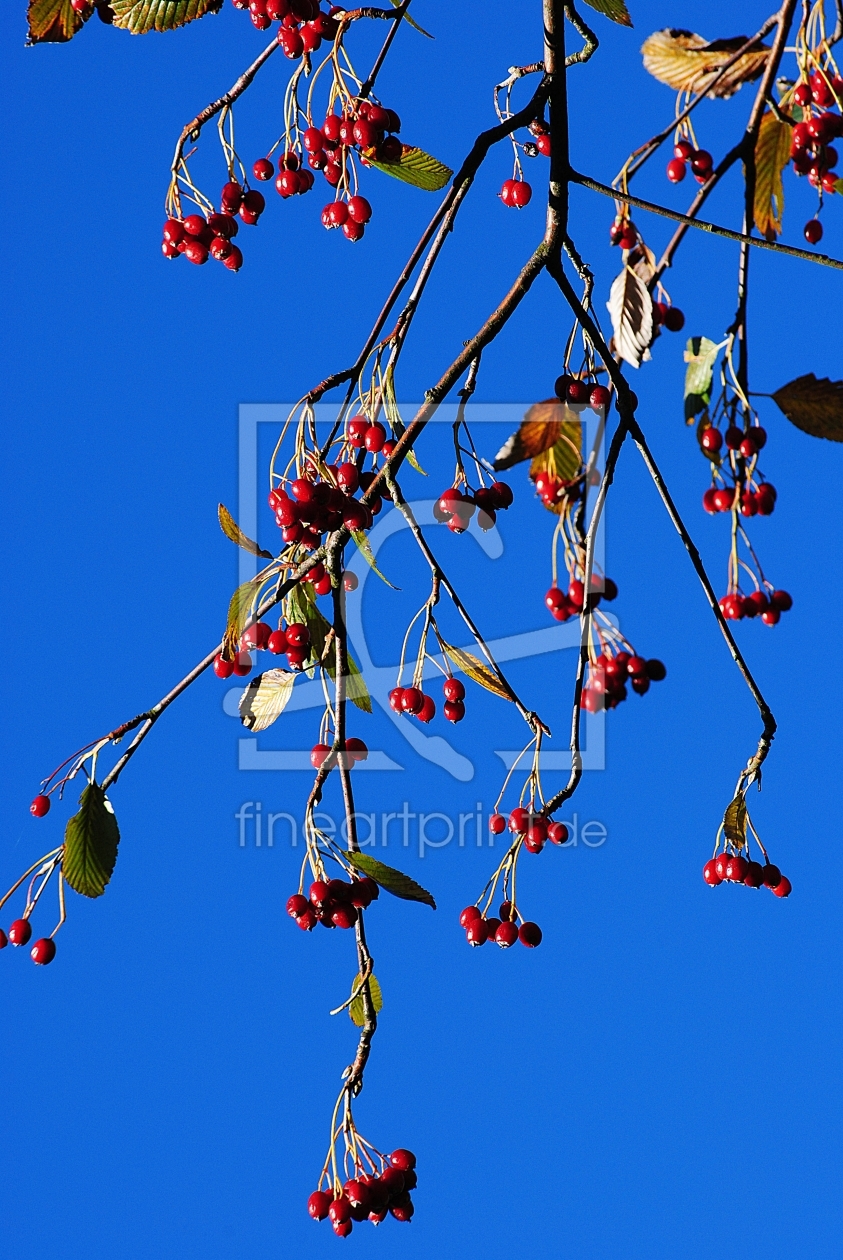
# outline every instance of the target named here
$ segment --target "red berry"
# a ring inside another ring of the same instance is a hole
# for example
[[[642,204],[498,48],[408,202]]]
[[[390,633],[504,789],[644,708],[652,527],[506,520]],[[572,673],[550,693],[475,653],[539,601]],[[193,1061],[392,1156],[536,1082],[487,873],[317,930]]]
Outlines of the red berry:
[[[432,697],[425,695],[422,707],[416,716],[424,723],[429,723],[435,715],[436,711],[435,703]]]
[[[743,881],[746,886],[754,888],[759,888],[763,883],[763,868],[760,863],[750,860],[747,864],[747,870]]]
[[[215,658],[213,664],[213,668],[216,675],[221,679],[225,679],[231,676],[234,670],[234,662],[223,658],[219,653]]]
[[[726,863],[725,870],[725,876],[726,880],[742,883],[746,875],[748,868],[748,863],[741,855],[730,855]]]
[[[499,908],[499,915],[501,920],[507,920],[514,919],[514,907],[511,901],[507,900],[507,901],[502,902]]]
[[[567,841],[569,833],[565,824],[558,822],[552,822],[548,825],[547,832],[547,837],[553,844],[562,845]]]
[[[483,945],[488,938],[488,930],[486,922],[481,916],[470,921],[466,928],[466,937],[467,941],[471,946],[476,947]]]
[[[263,181],[268,181],[273,177],[275,168],[273,162],[267,158],[260,158],[255,161],[253,165],[253,174],[256,179]]]
[[[414,714],[418,714],[423,706],[424,700],[424,695],[422,691],[415,687],[403,688],[401,699],[401,708],[403,712]]]
[[[8,943],[8,939],[5,932],[0,928],[0,950],[6,947]]]
[[[228,214],[234,214],[238,211],[243,198],[243,190],[240,184],[235,181],[231,181],[222,187],[220,200],[221,206],[223,211]]]
[[[818,219],[812,219],[805,225],[804,232],[805,239],[811,244],[815,244],[819,242],[823,235],[823,229],[822,225]]]
[[[209,248],[201,241],[194,238],[186,239],[183,252],[190,262],[196,265],[202,265],[207,262],[209,255]]]
[[[267,623],[261,622],[256,622],[245,630],[241,638],[241,646],[244,648],[255,648],[261,650],[266,649],[268,643],[272,633],[271,628]]]
[[[509,814],[508,825],[509,829],[515,834],[520,834],[525,832],[530,823],[530,812],[522,807],[517,807]]]
[[[293,918],[298,918],[310,908],[307,900],[302,894],[294,894],[288,900],[286,904],[286,910],[289,916]]]
[[[772,889],[777,887],[782,878],[779,868],[772,864],[768,863],[763,867],[762,876],[764,885]]]
[[[707,861],[703,868],[703,877],[705,882],[711,886],[718,886],[722,881],[722,877],[717,870],[717,859],[713,858]]]
[[[45,816],[49,811],[51,803],[49,796],[42,794],[35,797],[30,806],[30,813],[35,817],[41,818]]]
[[[277,629],[270,634],[266,647],[272,653],[278,655],[286,653],[288,646],[286,635],[283,629]]]
[[[311,764],[318,769],[324,764],[330,754],[331,750],[330,746],[322,743],[317,743],[313,748],[310,755]]]
[[[667,330],[673,332],[678,332],[684,327],[685,319],[683,312],[675,306],[669,306],[664,315],[664,325]]]
[[[675,157],[668,162],[667,167],[667,176],[670,181],[674,183],[680,182],[685,178],[686,172],[686,164],[683,159]]]
[[[337,906],[332,912],[331,917],[334,924],[339,928],[344,929],[348,929],[354,926],[358,919],[358,913],[356,908],[350,904]]]
[[[789,593],[783,590],[774,590],[770,596],[769,601],[772,607],[782,612],[790,610],[793,605],[793,600]]]
[[[713,159],[711,154],[707,150],[700,149],[691,154],[690,161],[693,172],[697,175],[703,175],[707,176],[712,169],[713,165]]]
[[[41,938],[34,943],[30,952],[31,957],[36,964],[41,965],[47,965],[54,959],[56,952],[56,947],[54,941],[50,938]]]
[[[542,938],[542,934],[541,930],[537,924],[533,922],[527,921],[522,924],[518,932],[518,937],[522,944],[533,949],[541,943]]]
[[[519,930],[515,923],[511,920],[504,920],[496,930],[494,939],[497,944],[503,948],[508,948],[512,946],[519,937]]]
[[[467,928],[472,921],[483,918],[476,905],[472,905],[465,908],[460,914],[459,921],[462,927]]]
[[[368,747],[362,740],[356,737],[346,738],[345,749],[353,763],[361,762],[368,759]]]
[[[792,885],[790,881],[787,877],[782,875],[780,881],[773,890],[774,894],[780,898],[784,898],[788,896],[792,890]]]
[[[700,444],[705,451],[714,453],[720,450],[723,440],[722,434],[719,429],[710,426],[702,432],[700,439]]]
[[[409,1171],[415,1169],[416,1165],[416,1157],[412,1152],[404,1148],[398,1148],[389,1156],[390,1164],[403,1172]]]
[[[376,423],[368,427],[364,436],[365,449],[371,453],[376,453],[380,452],[386,439],[386,430],[382,424]]]
[[[445,681],[443,685],[443,690],[446,700],[453,701],[459,701],[464,699],[465,695],[465,688],[463,683],[459,680],[450,676]]]
[[[23,946],[27,944],[31,937],[31,925],[27,919],[18,919],[13,922],[10,927],[8,933],[8,940],[15,946]]]
[[[590,397],[592,387],[586,382],[578,378],[574,378],[569,381],[566,392],[566,400],[569,404],[578,405],[587,403]]]
[[[460,700],[454,701],[447,700],[443,706],[443,713],[446,719],[452,723],[456,723],[464,719],[465,713],[465,707],[464,702]]]
[[[596,409],[602,407],[607,407],[611,400],[611,391],[606,387],[601,385],[597,385],[593,387],[589,396],[589,402],[592,408]]]
[[[328,1216],[329,1208],[333,1200],[331,1195],[324,1191],[317,1190],[310,1195],[307,1206],[310,1216],[316,1220],[325,1220]]]

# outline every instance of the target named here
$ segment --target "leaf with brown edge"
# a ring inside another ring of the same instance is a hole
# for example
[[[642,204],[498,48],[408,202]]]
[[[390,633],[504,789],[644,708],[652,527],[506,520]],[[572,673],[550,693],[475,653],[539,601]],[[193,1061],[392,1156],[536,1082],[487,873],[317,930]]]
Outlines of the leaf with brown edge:
[[[747,814],[747,808],[743,795],[738,795],[731,801],[724,814],[723,827],[727,839],[739,848],[743,847],[746,842]]]
[[[843,381],[832,381],[826,378],[818,379],[810,372],[783,386],[771,395],[786,417],[798,428],[809,435],[839,442],[843,441]]]
[[[352,1000],[348,1009],[350,1018],[356,1026],[363,1027],[365,1023],[365,1009],[362,991]],[[368,986],[373,1008],[377,1015],[383,1008],[383,997],[381,987],[373,973],[368,976]],[[362,982],[359,972],[352,986],[352,994],[356,993]]]
[[[698,93],[703,92],[722,67],[749,38],[744,36],[708,42],[700,36],[688,31],[676,29],[662,29],[648,37],[641,49],[645,69],[656,79],[677,91]],[[734,94],[743,83],[758,78],[763,72],[770,50],[765,44],[746,52],[730,69],[708,95],[724,99]]]
[[[238,705],[242,724],[255,734],[265,730],[277,720],[289,701],[297,675],[280,668],[274,668],[266,671],[251,680],[242,695]]]
[[[81,29],[86,20],[74,11],[69,0],[30,0],[27,13],[28,29],[27,44],[32,45],[43,42],[67,42]]]
[[[344,856],[356,868],[371,878],[381,887],[395,896],[402,899],[420,902],[436,910],[436,904],[433,896],[412,878],[366,854],[355,852],[347,852]]]
[[[114,811],[105,793],[98,783],[92,781],[84,789],[80,798],[78,812],[69,819],[66,826],[62,862],[62,875],[73,891],[91,898],[102,896],[115,868],[120,835]]]
[[[228,510],[221,502],[218,506],[218,516],[221,529],[228,538],[243,549],[256,556],[268,559],[273,559],[272,553],[260,548],[258,544],[246,536],[237,524]]]
[[[211,13],[217,13],[222,8],[224,0],[109,0],[114,16],[113,26],[127,30],[133,35],[174,30]]]
[[[614,347],[619,356],[636,369],[650,356],[648,348],[653,336],[653,304],[651,295],[645,282],[632,268],[625,266],[613,282],[607,307],[611,318],[614,336]]]
[[[368,165],[425,191],[438,191],[445,187],[453,175],[453,171],[435,158],[419,148],[405,145],[400,158],[394,162],[379,162],[374,158],[375,149],[367,150],[364,155]]]
[[[788,124],[779,120],[772,111],[766,111],[762,116],[755,149],[755,164],[756,176],[754,200],[754,222],[759,232],[769,240],[781,233],[784,199],[782,173],[790,158],[791,130]]]
[[[575,412],[557,399],[553,398],[532,405],[527,411],[519,428],[506,442],[494,459],[493,466],[497,471],[502,471],[528,459],[534,459],[567,439],[579,448],[581,441],[581,423]]]
[[[225,659],[232,659],[237,652],[240,638],[250,617],[253,600],[263,583],[263,579],[259,576],[240,585],[231,597],[223,640],[222,652]]]
[[[584,0],[590,7],[617,23],[631,28],[633,24],[624,0]]]
[[[489,666],[471,653],[455,647],[440,639],[440,645],[452,668],[455,666],[474,681],[499,697],[511,701],[512,697]]]

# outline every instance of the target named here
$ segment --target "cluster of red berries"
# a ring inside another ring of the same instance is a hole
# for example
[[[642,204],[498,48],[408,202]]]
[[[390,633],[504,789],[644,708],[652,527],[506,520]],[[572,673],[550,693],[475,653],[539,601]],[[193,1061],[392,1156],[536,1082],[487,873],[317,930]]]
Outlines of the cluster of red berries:
[[[432,697],[415,686],[407,687],[397,686],[389,692],[389,703],[393,711],[417,717],[421,722],[430,723],[436,712],[436,704]],[[461,681],[452,677],[445,679],[443,686],[444,697],[443,712],[445,719],[453,723],[459,722],[465,717],[465,687]]]
[[[554,391],[558,399],[574,409],[589,406],[595,410],[608,406],[611,400],[611,391],[606,387],[572,375],[568,373],[564,373],[557,378],[554,385]]]
[[[713,157],[707,150],[694,148],[692,144],[683,139],[678,141],[674,146],[674,155],[667,165],[667,178],[674,183],[678,183],[685,179],[688,164],[698,183],[703,184],[707,181],[713,168]]]
[[[481,487],[474,491],[453,486],[443,491],[433,508],[433,514],[438,523],[447,523],[449,529],[456,534],[464,533],[476,508],[478,512],[478,525],[486,531],[494,527],[498,510],[506,510],[513,503],[513,494],[509,484],[497,480],[488,487]]]
[[[192,213],[181,219],[171,217],[166,220],[163,229],[162,252],[166,258],[175,259],[183,254],[192,264],[203,265],[211,257],[222,262],[229,270],[238,271],[243,263],[242,251],[232,242],[239,229],[236,214],[244,224],[255,225],[265,207],[263,195],[256,190],[244,191],[239,183],[231,182],[222,187],[221,212],[209,214]]]
[[[318,0],[231,0],[235,8],[248,11],[255,27],[261,31],[269,29],[273,22],[281,22],[277,38],[286,56],[296,60],[304,54],[317,51],[323,39],[330,42],[335,38],[338,26],[337,15],[344,11],[336,6],[325,12],[320,11]]]
[[[744,517],[772,515],[777,497],[777,490],[767,481],[756,482],[747,474],[746,463],[752,463],[767,443],[767,433],[761,425],[752,425],[744,430],[732,422],[723,433],[718,427],[710,424],[699,435],[700,447],[712,460],[713,468],[717,466],[720,450],[725,447],[733,479],[730,485],[712,485],[703,494],[703,507],[710,514],[730,512],[736,504]]]
[[[345,741],[343,750],[336,752],[331,746],[321,743],[316,744],[311,751],[310,760],[315,769],[319,769],[329,760],[333,766],[334,761],[348,769],[352,769],[356,763],[368,760],[369,751],[367,745],[361,739],[354,737],[348,737]]]
[[[465,907],[460,916],[460,925],[465,929],[467,942],[473,947],[481,946],[488,941],[493,941],[502,948],[510,948],[517,940],[529,948],[536,948],[542,941],[542,932],[538,925],[530,921],[522,921],[520,927],[515,923],[513,903],[504,900],[499,909],[499,917],[484,917],[475,905]]]
[[[533,148],[525,148],[529,155],[533,157],[533,151],[549,157],[551,153],[551,139],[548,125],[542,118],[536,118],[529,125],[529,130],[534,138]]]
[[[347,882],[339,879],[333,879],[328,881],[318,880],[312,883],[309,892],[309,899],[298,893],[290,897],[286,904],[286,911],[303,931],[312,931],[318,922],[327,928],[339,927],[345,929],[353,927],[358,920],[360,911],[366,908],[379,897],[379,888],[376,882],[368,877]]]
[[[532,853],[540,853],[547,841],[557,845],[563,845],[568,840],[568,830],[565,824],[553,821],[522,807],[517,807],[510,812],[508,819],[500,813],[492,814],[489,819],[489,830],[494,835],[502,834],[507,828],[516,836],[523,836],[525,847]]]
[[[320,545],[323,535],[342,526],[353,532],[369,529],[382,506],[382,496],[378,493],[368,507],[353,496],[358,489],[364,495],[370,490],[376,474],[372,471],[361,472],[355,463],[348,461],[327,467],[328,479],[295,478],[285,486],[275,487],[268,496],[284,544],[299,544],[311,552]],[[388,444],[383,441],[386,432],[381,424],[367,426],[366,438],[371,440],[370,451],[384,450]]]
[[[317,1221],[330,1219],[335,1233],[342,1238],[352,1233],[353,1223],[368,1220],[378,1226],[390,1213],[397,1221],[409,1221],[415,1212],[410,1192],[417,1186],[416,1159],[413,1153],[405,1149],[398,1149],[392,1153],[379,1175],[361,1172],[344,1184],[339,1195],[318,1189],[310,1195],[307,1206],[310,1216]]]
[[[759,588],[746,597],[738,591],[730,593],[720,599],[719,604],[725,618],[735,620],[760,616],[763,623],[770,626],[776,625],[779,621],[782,613],[790,610],[794,604],[791,595],[783,590],[774,590],[768,586],[766,590]]]
[[[752,888],[767,887],[777,896],[781,898],[787,897],[793,889],[789,879],[782,874],[778,867],[768,862],[764,866],[753,860],[748,860],[739,854],[725,850],[718,855],[708,860],[703,867],[703,879],[710,886],[716,886],[724,882],[735,882]]]
[[[304,622],[294,622],[273,631],[269,624],[259,621],[246,629],[240,639],[239,650],[232,660],[225,659],[221,653],[217,655],[213,664],[214,671],[219,678],[226,679],[232,676],[244,677],[252,670],[253,662],[250,653],[254,650],[267,650],[276,655],[285,654],[289,668],[295,671],[302,669],[311,652],[311,639],[309,627]],[[316,565],[314,569],[321,568],[324,575],[324,566]],[[330,579],[325,576],[321,580],[327,580],[330,589]]]
[[[504,181],[499,196],[502,202],[506,206],[519,209],[525,207],[531,199],[532,193],[531,185],[522,178],[509,178]]]
[[[4,949],[9,942],[16,947],[25,946],[31,940],[32,930],[28,919],[23,918],[15,920],[10,926],[7,934],[0,928],[0,949]],[[55,942],[50,938],[41,938],[34,943],[30,951],[30,956],[37,965],[47,965],[53,960],[56,954]]]
[[[288,151],[279,160],[277,177],[275,181],[276,190],[282,198],[305,194],[314,187],[314,176],[311,171],[303,169],[299,155],[292,151]],[[270,181],[275,175],[275,167],[271,158],[265,157],[255,161],[252,168],[254,178],[261,181]]]
[[[555,585],[546,592],[545,603],[554,619],[563,622],[581,613],[584,605],[585,593],[584,583],[578,579],[573,579],[569,584],[567,593]],[[592,575],[590,604],[593,609],[603,600],[612,601],[617,597],[618,591],[616,583],[610,578],[600,579]],[[537,478],[537,490],[539,487],[539,479]]]
[[[623,650],[614,652],[604,650],[595,660],[590,662],[588,674],[581,696],[581,707],[592,713],[614,708],[629,697],[625,685],[629,682],[635,694],[643,695],[648,691],[651,683],[661,681],[666,677],[666,668],[662,661],[655,659],[647,659]]]

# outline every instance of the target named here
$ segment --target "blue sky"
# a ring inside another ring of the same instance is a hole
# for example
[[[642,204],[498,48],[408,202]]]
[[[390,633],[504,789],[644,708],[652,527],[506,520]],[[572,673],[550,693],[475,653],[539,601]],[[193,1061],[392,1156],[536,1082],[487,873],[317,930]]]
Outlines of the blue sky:
[[[377,1146],[412,1146],[421,1172],[413,1225],[357,1228],[349,1245],[369,1257],[515,1249],[576,1260],[836,1257],[840,1234],[839,725],[833,628],[840,617],[839,448],[802,435],[764,398],[765,469],[780,491],[775,514],[752,527],[765,566],[796,604],[775,630],[745,622],[736,630],[781,725],[752,817],[795,888],[790,900],[703,885],[699,871],[759,723],[636,453],[625,452],[607,512],[606,547],[623,632],[669,666],[667,681],[608,716],[605,770],[587,774],[573,804],[580,822],[602,822],[607,840],[525,861],[523,899],[546,933],[539,951],[468,950],[455,918],[486,882],[494,852],[453,844],[424,855],[394,839],[386,854],[435,892],[438,912],[380,897],[368,925],[386,1005],[356,1118]],[[358,246],[320,227],[318,193],[270,208],[249,238],[243,272],[165,264],[158,251],[168,160],[182,123],[232,82],[263,44],[245,15],[231,9],[177,34],[134,39],[93,22],[71,46],[24,49],[23,3],[2,10],[7,160],[2,581],[9,639],[3,676],[0,862],[4,887],[59,838],[74,797],[38,823],[27,812],[40,779],[76,747],[154,702],[212,645],[237,578],[237,556],[216,525],[216,503],[238,504],[238,407],[290,401],[353,355],[433,206],[432,197],[370,174],[374,219]],[[310,783],[305,772],[238,771],[239,724],[223,710],[225,686],[207,676],[162,721],[112,795],[123,835],[115,878],[100,902],[73,897],[54,965],[40,970],[11,948],[0,959],[7,1008],[4,1254],[46,1258],[214,1260],[243,1249],[259,1260],[304,1247],[326,1257],[342,1244],[303,1212],[324,1156],[330,1110],[355,1039],[349,1020],[327,1015],[347,994],[355,969],[349,937],[299,934],[282,910],[298,879],[299,849],[239,846],[236,813],[245,800],[296,814]],[[382,75],[381,96],[403,116],[403,135],[453,165],[491,119],[491,87],[512,66],[540,55],[539,7],[488,2],[481,17],[417,1],[435,44],[404,30]],[[493,307],[542,230],[541,196],[516,215],[494,197],[511,164],[504,148],[488,160],[444,253],[401,367],[400,396],[419,398]],[[575,165],[608,182],[628,152],[670,119],[673,95],[643,73],[637,49],[650,30],[684,25],[712,38],[737,34],[731,4],[668,3],[637,0],[632,33],[596,18],[601,55],[570,77]],[[523,729],[511,709],[472,689],[465,723],[447,734],[474,774],[465,782],[419,758],[379,712],[353,729],[404,767],[358,776],[360,810],[458,813],[493,803],[502,773],[495,749],[516,747]],[[804,372],[841,377],[838,274],[758,251],[752,258],[752,388],[765,393]],[[498,559],[440,529],[431,541],[490,638],[544,629],[551,521],[517,470]],[[707,472],[681,416],[684,336],[664,336],[634,381],[642,422],[718,587],[726,588],[727,528],[699,508]],[[549,395],[569,323],[553,286],[543,277],[482,364],[477,401],[518,406]],[[692,333],[718,337],[733,315],[736,246],[692,233],[667,284]],[[384,543],[383,566],[402,592],[367,582],[362,617],[372,660],[393,663],[404,627],[426,593],[425,569],[401,536]],[[511,663],[511,678],[564,742],[574,656],[571,650]],[[270,63],[238,111],[238,146],[251,163],[277,135],[287,65]],[[606,243],[612,203],[574,189],[572,227],[604,302],[619,259]],[[699,136],[717,157],[735,139],[750,103],[747,93],[699,109]],[[407,474],[408,494],[429,499],[451,476],[442,431],[427,435],[419,453],[430,479]],[[316,740],[314,710],[299,709],[263,736],[265,750],[304,749]],[[813,196],[788,176],[784,240],[799,245]],[[637,181],[641,193],[683,208],[689,186],[669,188],[659,159]],[[734,177],[708,203],[713,219],[738,225],[739,189]],[[843,219],[833,197],[824,211],[826,252],[843,257]],[[222,182],[212,133],[197,156],[200,179]],[[654,249],[668,240],[668,224],[637,214]],[[767,8],[744,4],[739,25],[749,35]],[[483,439],[490,455],[507,432],[504,422]]]

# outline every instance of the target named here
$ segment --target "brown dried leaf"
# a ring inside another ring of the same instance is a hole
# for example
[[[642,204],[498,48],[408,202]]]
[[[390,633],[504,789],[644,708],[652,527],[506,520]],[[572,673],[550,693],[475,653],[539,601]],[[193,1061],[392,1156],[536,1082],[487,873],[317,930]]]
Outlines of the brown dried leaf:
[[[225,506],[221,502],[218,506],[218,517],[221,529],[230,540],[255,556],[273,559],[272,553],[260,548],[258,544],[246,536]]]
[[[743,795],[738,795],[731,801],[724,814],[723,827],[727,839],[740,848],[746,843],[747,809]]]
[[[512,696],[503,686],[494,672],[483,662],[471,653],[447,644],[444,640],[440,640],[441,646],[446,657],[472,680],[503,699],[512,700]]]
[[[787,123],[781,122],[772,111],[766,111],[762,117],[755,150],[756,183],[754,201],[754,220],[758,231],[768,239],[774,239],[782,230],[782,217],[784,201],[782,173],[789,160],[791,143],[791,130]]]
[[[581,424],[575,413],[555,397],[533,405],[529,408],[518,430],[507,441],[496,456],[492,466],[497,470],[502,471],[528,459],[534,459],[555,446],[565,434],[579,446],[581,439]]]
[[[785,415],[795,426],[809,435],[839,442],[843,441],[843,381],[832,381],[826,378],[818,380],[812,372],[794,380],[773,393],[772,397]]]
[[[28,36],[27,43],[31,45],[41,42],[67,42],[80,30],[84,23],[83,18],[74,11],[69,0],[30,0],[27,13],[28,27]]]
[[[747,42],[748,36],[743,36],[708,42],[698,35],[684,30],[663,29],[648,37],[641,49],[645,69],[658,80],[678,91],[699,93],[703,91],[737,49]],[[735,93],[743,83],[761,77],[769,53],[769,47],[761,45],[742,56],[710,92],[712,97],[725,98]]]
[[[653,336],[653,305],[651,295],[644,280],[631,267],[625,266],[613,282],[607,307],[610,313],[613,328],[615,349],[621,358],[637,369],[650,356],[648,348]]]

